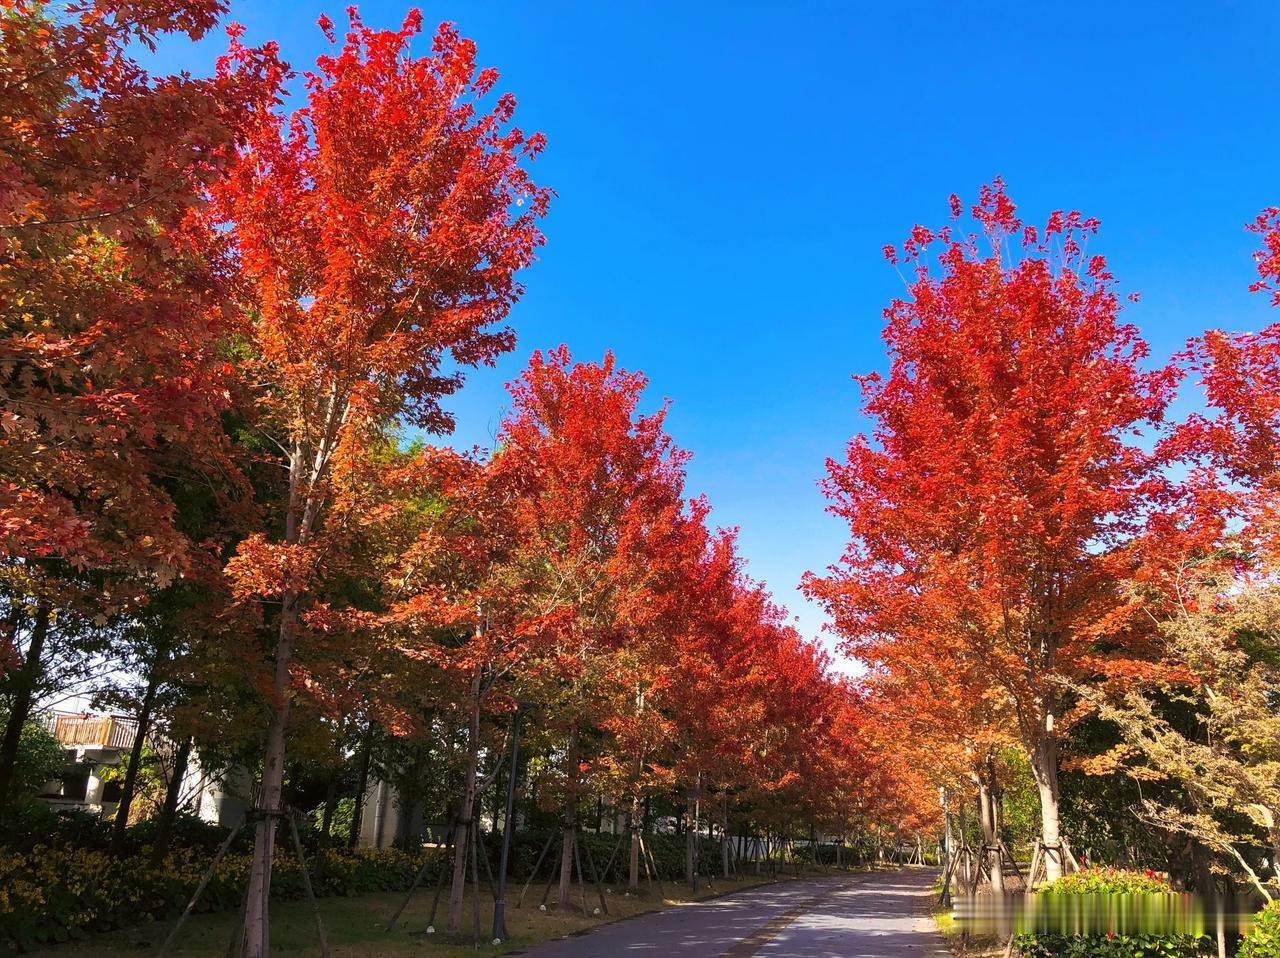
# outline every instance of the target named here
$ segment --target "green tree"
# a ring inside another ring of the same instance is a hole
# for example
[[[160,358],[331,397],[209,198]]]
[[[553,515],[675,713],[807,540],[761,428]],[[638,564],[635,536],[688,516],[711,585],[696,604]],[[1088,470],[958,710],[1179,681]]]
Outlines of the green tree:
[[[20,737],[12,784],[12,796],[19,799],[29,798],[45,783],[59,776],[66,764],[65,754],[60,743],[51,731],[40,721],[30,718],[23,725]],[[9,716],[7,711],[0,710],[0,726],[7,723]]]
[[[1101,717],[1115,723],[1121,734],[1120,744],[1089,764],[1097,772],[1123,768],[1133,779],[1177,783],[1180,803],[1144,796],[1138,814],[1164,829],[1185,834],[1231,860],[1264,897],[1272,901],[1280,881],[1280,702],[1280,589],[1273,580],[1274,571],[1243,584],[1229,575],[1198,576],[1195,569],[1187,571],[1181,601],[1162,625],[1171,677],[1157,692],[1194,708],[1199,721],[1193,735],[1172,725],[1155,694],[1139,688],[1110,695],[1092,694]],[[1259,873],[1260,861],[1253,849],[1267,847],[1271,873]]]

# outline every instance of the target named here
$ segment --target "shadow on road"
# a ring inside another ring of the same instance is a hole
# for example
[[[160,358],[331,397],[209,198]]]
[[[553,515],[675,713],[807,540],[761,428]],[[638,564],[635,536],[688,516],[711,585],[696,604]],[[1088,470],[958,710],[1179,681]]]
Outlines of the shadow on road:
[[[932,868],[907,868],[902,870],[764,886],[705,902],[684,905],[604,926],[580,936],[545,943],[522,953],[531,958],[607,958],[620,955],[672,955],[681,958],[850,958],[895,958],[902,955],[929,958],[948,955],[923,907],[937,876]]]

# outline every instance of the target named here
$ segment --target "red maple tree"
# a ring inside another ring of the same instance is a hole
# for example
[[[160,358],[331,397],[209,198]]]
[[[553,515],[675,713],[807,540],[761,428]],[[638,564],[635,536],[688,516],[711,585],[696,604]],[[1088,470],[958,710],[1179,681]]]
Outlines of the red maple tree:
[[[929,658],[934,637],[963,635],[966,655],[978,662],[985,680],[1006,694],[1041,795],[1043,842],[1053,850],[1060,845],[1057,744],[1066,693],[1060,681],[1106,670],[1098,641],[1123,649],[1127,636],[1112,632],[1118,584],[1129,572],[1122,545],[1141,531],[1147,511],[1165,489],[1155,457],[1141,448],[1137,436],[1159,424],[1178,378],[1173,368],[1146,369],[1147,349],[1135,328],[1120,321],[1115,284],[1103,258],[1084,249],[1099,225],[1077,213],[1053,213],[1041,230],[1022,223],[998,180],[971,210],[981,234],[917,227],[901,249],[887,249],[889,259],[914,269],[907,296],[885,310],[890,373],[861,377],[864,412],[875,422],[874,443],[860,436],[849,444],[846,462],[831,462],[825,488],[834,512],[849,522],[852,538],[844,559],[828,576],[808,578],[807,589],[827,604],[849,650],[874,662],[925,654],[931,667],[946,668],[951,652]],[[922,618],[921,595],[932,621]]]
[[[333,508],[352,512],[354,488],[343,480],[392,420],[440,431],[450,424],[438,401],[460,385],[463,373],[443,367],[447,356],[460,368],[489,362],[513,345],[512,332],[501,324],[522,289],[514,274],[528,264],[543,238],[537,227],[551,194],[532,183],[523,165],[542,149],[543,139],[511,127],[515,99],[505,94],[488,110],[480,103],[498,81],[495,70],[476,70],[474,45],[446,23],[436,32],[429,55],[412,56],[409,45],[421,30],[421,15],[413,10],[398,31],[365,27],[352,7],[347,37],[339,44],[326,17],[320,25],[335,46],[305,75],[306,105],[287,117],[274,105],[250,114],[246,145],[212,193],[234,248],[249,307],[241,330],[249,349],[241,371],[258,386],[255,426],[279,451],[288,479],[287,495],[264,532],[243,542],[227,570],[240,596],[272,610],[268,693],[272,711],[262,774],[263,821],[258,826],[245,914],[244,955],[267,953],[267,909],[275,818],[280,811],[285,735],[294,689],[294,649],[310,597],[308,583],[326,554],[326,517]],[[234,71],[248,56],[233,28],[231,49],[219,70]]]
[[[177,526],[177,509],[165,480],[181,467],[200,471],[209,486],[235,485],[219,416],[229,405],[232,368],[220,351],[233,324],[228,285],[217,235],[207,223],[205,190],[234,158],[241,114],[270,88],[259,54],[247,50],[244,68],[212,79],[150,75],[134,58],[135,51],[170,33],[201,37],[225,9],[220,0],[106,0],[58,5],[8,0],[0,17],[0,341],[0,551],[6,611],[0,646],[0,670],[17,661],[18,636],[27,640],[0,759],[0,800],[7,790],[13,752],[31,701],[54,608],[80,608],[88,619],[110,618],[191,568],[201,557]]]
[[[610,353],[599,363],[574,363],[565,347],[535,355],[521,378],[509,386],[513,405],[501,429],[493,468],[521,492],[514,511],[515,535],[522,547],[514,559],[543,638],[544,657],[536,666],[545,679],[538,694],[549,718],[566,738],[559,792],[566,815],[561,862],[560,901],[568,900],[576,834],[576,806],[586,784],[583,770],[599,775],[603,765],[589,766],[583,755],[582,728],[601,722],[617,699],[618,683],[638,661],[633,656],[646,629],[661,614],[649,605],[671,595],[672,552],[687,521],[682,489],[686,456],[664,431],[665,409],[645,415],[639,409],[646,380],[642,375],[619,369]]]

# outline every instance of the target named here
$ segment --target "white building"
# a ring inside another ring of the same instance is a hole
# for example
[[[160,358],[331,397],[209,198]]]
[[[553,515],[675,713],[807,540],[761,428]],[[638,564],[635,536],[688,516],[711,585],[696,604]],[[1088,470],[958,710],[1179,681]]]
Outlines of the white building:
[[[59,779],[46,783],[38,798],[56,808],[81,808],[106,817],[114,816],[120,788],[119,782],[108,780],[107,771],[125,763],[132,748],[137,730],[136,719],[126,716],[88,713],[48,712],[45,716],[46,725],[62,745],[67,758],[66,773]],[[235,825],[241,820],[247,807],[251,782],[247,773],[217,778],[201,767],[197,756],[192,756],[182,782],[178,808],[191,810],[204,821],[225,826]],[[175,746],[161,735],[148,735],[148,746],[160,756],[172,755]]]

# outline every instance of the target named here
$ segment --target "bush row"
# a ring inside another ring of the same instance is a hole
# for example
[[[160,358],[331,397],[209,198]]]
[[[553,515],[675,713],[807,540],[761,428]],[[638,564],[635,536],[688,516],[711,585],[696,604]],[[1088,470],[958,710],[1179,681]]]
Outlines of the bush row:
[[[153,866],[147,857],[112,859],[104,851],[36,846],[29,852],[0,851],[0,945],[10,951],[82,937],[138,923],[174,917],[183,909],[213,856],[196,849],[175,849],[160,866]],[[342,851],[327,852],[322,861],[310,862],[317,895],[344,895],[407,888],[426,853],[410,854],[397,849]],[[227,854],[219,864],[197,908],[203,912],[237,907],[249,874],[251,855],[238,851]],[[299,898],[305,893],[297,859],[281,853],[275,860],[272,887],[275,898]]]
[[[106,851],[110,844],[112,824],[110,819],[83,809],[54,809],[40,802],[32,802],[7,811],[0,819],[0,847],[19,852],[30,852],[37,846]],[[211,855],[226,837],[228,829],[207,822],[190,813],[179,813],[172,823],[170,847],[204,851]],[[159,829],[158,818],[148,818],[127,827],[124,850],[126,855],[136,855],[153,846]],[[318,833],[304,819],[299,825],[304,844],[311,848],[318,844]],[[251,850],[253,842],[252,833],[243,829],[235,844],[235,850]]]
[[[85,936],[148,921],[174,918],[186,904],[227,831],[192,818],[179,820],[169,854],[158,867],[150,862],[152,826],[144,822],[130,829],[129,855],[115,860],[106,853],[108,833],[100,821],[84,815],[47,815],[39,811],[27,813],[26,830],[9,827],[7,847],[0,849],[0,951],[14,951]],[[431,887],[448,869],[448,857],[435,851],[318,849],[314,833],[306,843],[311,877],[317,896],[345,896],[373,892],[406,890],[425,863],[423,883]],[[251,838],[247,829],[217,868],[198,905],[200,912],[238,908],[247,879],[251,860]],[[629,843],[627,837],[581,833],[582,861],[589,877],[593,870],[607,883],[625,883],[629,865]],[[524,882],[549,838],[552,843],[539,871],[539,885],[552,877],[560,851],[560,834],[544,830],[515,834],[510,863],[510,881]],[[685,837],[655,834],[645,838],[662,881],[682,880],[685,873]],[[305,894],[299,863],[281,841],[274,862],[272,896],[282,899],[298,899]],[[699,871],[704,875],[719,873],[719,843],[703,839],[699,844]],[[483,835],[490,873],[497,874],[501,835]]]

